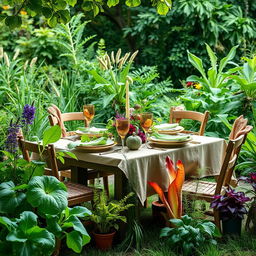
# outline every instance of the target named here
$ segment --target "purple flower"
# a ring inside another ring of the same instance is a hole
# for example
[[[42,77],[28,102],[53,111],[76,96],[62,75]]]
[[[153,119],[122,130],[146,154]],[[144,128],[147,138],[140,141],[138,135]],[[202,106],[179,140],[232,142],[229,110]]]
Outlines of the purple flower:
[[[32,103],[32,105],[26,104],[23,109],[22,118],[23,118],[22,121],[24,125],[32,124],[34,119],[35,119],[35,112],[36,108],[35,108]]]
[[[138,132],[138,136],[142,139],[142,143],[145,143],[146,141],[146,136],[144,132],[139,129]]]
[[[7,138],[5,144],[5,150],[13,154],[17,152],[18,146],[17,135],[18,137],[19,131],[21,126],[18,124],[18,120],[16,123],[13,123],[11,120],[9,128],[7,130]]]

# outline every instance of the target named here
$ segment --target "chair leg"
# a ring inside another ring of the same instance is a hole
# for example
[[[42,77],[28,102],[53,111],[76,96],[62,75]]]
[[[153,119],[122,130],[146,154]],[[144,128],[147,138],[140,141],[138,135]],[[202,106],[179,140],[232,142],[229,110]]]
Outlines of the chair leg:
[[[108,198],[109,196],[109,189],[108,176],[104,177],[103,178],[104,189],[105,191]]]
[[[220,216],[219,211],[214,210],[214,220],[215,224],[218,228],[220,231],[221,233],[221,229]]]

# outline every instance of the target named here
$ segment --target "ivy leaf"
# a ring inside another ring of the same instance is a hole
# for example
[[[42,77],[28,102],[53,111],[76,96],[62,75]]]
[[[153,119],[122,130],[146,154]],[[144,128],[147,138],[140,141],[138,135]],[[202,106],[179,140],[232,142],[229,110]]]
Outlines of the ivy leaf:
[[[116,6],[119,2],[119,0],[108,0],[107,3],[108,7]]]
[[[168,13],[169,9],[169,7],[163,2],[159,2],[157,5],[157,10],[158,14],[162,15],[166,15]]]
[[[20,16],[9,16],[5,19],[5,23],[8,27],[9,26],[10,29],[13,29],[21,26],[22,22],[22,20]]]
[[[127,6],[132,7],[136,7],[140,5],[141,3],[141,1],[139,0],[126,0],[126,2],[125,2]]]
[[[44,131],[43,136],[43,146],[45,146],[49,144],[50,143],[54,143],[58,141],[61,137],[61,130],[60,126],[56,125],[55,125]],[[57,23],[57,18],[54,16],[56,19],[56,25]],[[50,21],[52,19],[51,17]]]

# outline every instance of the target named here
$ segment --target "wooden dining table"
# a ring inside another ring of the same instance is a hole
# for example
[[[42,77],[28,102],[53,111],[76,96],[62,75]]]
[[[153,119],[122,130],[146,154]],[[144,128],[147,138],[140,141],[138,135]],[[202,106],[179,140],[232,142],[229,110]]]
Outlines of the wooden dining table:
[[[126,147],[124,152],[112,150],[118,149],[116,146],[108,152],[98,152],[90,153],[86,152],[82,149],[76,149],[70,150],[76,155],[77,160],[66,155],[65,158],[65,165],[71,169],[71,178],[73,182],[85,184],[87,180],[87,169],[93,169],[114,174],[114,198],[121,199],[127,192],[127,183],[137,195],[142,205],[148,196],[152,195],[155,192],[148,185],[148,181],[152,181],[156,182],[165,190],[167,190],[169,181],[165,164],[165,160],[168,155],[176,164],[176,160],[181,160],[185,167],[186,176],[199,178],[209,176],[215,176],[219,174],[224,153],[226,149],[226,143],[224,139],[211,137],[192,135],[192,141],[181,147],[163,148],[147,148],[143,144],[139,150],[129,150]],[[64,150],[69,151],[67,146],[71,141],[67,139],[62,139],[55,143],[56,150]]]

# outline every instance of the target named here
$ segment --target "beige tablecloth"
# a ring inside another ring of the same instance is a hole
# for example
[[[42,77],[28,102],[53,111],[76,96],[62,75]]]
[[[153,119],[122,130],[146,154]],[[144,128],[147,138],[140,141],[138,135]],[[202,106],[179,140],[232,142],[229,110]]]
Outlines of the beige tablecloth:
[[[140,150],[126,152],[124,155],[119,152],[103,155],[98,154],[100,153],[86,153],[81,150],[73,150],[79,160],[83,160],[87,162],[96,163],[105,165],[118,167],[123,171],[140,200],[142,204],[149,195],[153,194],[153,190],[147,185],[148,180],[156,182],[165,190],[167,190],[168,184],[168,178],[165,163],[166,156],[170,156],[174,163],[178,160],[182,160],[185,167],[186,175],[197,177],[214,176],[219,174],[222,163],[223,156],[226,148],[226,143],[224,139],[201,136],[193,136],[193,141],[199,142],[199,144],[188,143],[186,146],[177,148],[169,148],[165,151],[153,149],[148,149],[143,146]],[[67,145],[70,141],[62,139],[55,144],[56,149],[67,149]]]

